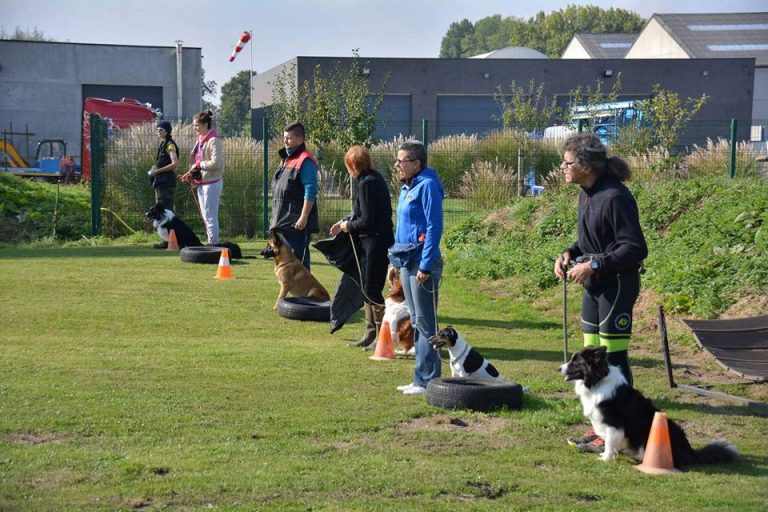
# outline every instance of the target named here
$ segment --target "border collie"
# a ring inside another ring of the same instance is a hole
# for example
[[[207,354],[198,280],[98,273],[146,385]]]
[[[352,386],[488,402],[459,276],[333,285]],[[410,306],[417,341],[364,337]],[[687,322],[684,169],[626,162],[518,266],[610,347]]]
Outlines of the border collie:
[[[609,365],[606,358],[606,347],[586,347],[582,351],[574,353],[570,361],[560,366],[559,370],[566,380],[574,382],[576,395],[580,398],[584,414],[590,421],[595,431],[605,442],[604,450],[600,458],[604,461],[614,460],[622,450],[640,462],[645,452],[645,446],[649,436],[654,415],[658,410],[651,401],[629,385],[618,367]],[[674,421],[668,420],[669,432],[674,466],[679,469],[692,464],[719,464],[735,462],[738,454],[734,446],[723,440],[716,441],[698,450],[692,448],[682,428]]]
[[[152,222],[158,234],[163,240],[167,242],[169,237],[169,232],[172,228],[175,232],[178,244],[180,249],[187,247],[197,247],[203,245],[200,240],[190,227],[185,223],[171,210],[164,208],[161,203],[156,203],[145,213],[145,217]]]
[[[454,328],[448,326],[429,339],[431,343],[436,349],[447,347],[450,355],[450,364],[452,377],[469,377],[497,381],[504,381],[497,369],[486,359],[473,348],[469,344]]]

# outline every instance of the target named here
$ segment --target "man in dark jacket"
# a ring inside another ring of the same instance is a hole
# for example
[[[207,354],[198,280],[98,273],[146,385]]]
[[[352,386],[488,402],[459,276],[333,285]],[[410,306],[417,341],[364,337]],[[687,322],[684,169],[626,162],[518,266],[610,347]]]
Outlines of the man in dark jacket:
[[[165,209],[173,210],[173,199],[176,183],[176,177],[175,173],[178,163],[178,147],[171,135],[172,125],[167,121],[161,121],[157,123],[156,130],[161,142],[157,150],[156,163],[148,172],[148,175],[155,192],[156,202],[161,203]],[[154,244],[153,248],[163,249],[167,248],[167,242],[164,241]]]
[[[271,221],[271,228],[281,233],[289,246],[300,261],[309,269],[310,265],[310,255],[309,250],[310,234],[319,232],[318,212],[316,203],[317,195],[318,172],[316,158],[305,148],[305,129],[301,123],[292,123],[284,128],[284,148],[279,151],[281,162],[274,175],[271,186],[273,199]]]

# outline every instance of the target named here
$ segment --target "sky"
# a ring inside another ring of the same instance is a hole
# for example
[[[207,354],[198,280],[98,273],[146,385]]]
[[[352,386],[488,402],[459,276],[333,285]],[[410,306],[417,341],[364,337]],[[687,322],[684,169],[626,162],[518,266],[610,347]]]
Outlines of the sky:
[[[16,27],[41,30],[46,37],[59,41],[127,45],[174,46],[176,40],[181,40],[185,46],[202,48],[203,62],[207,80],[215,80],[219,88],[237,73],[252,66],[256,72],[262,72],[298,56],[351,56],[353,49],[358,49],[361,57],[438,58],[442,39],[451,23],[466,19],[475,22],[485,17],[497,14],[528,19],[539,11],[550,12],[565,8],[569,4],[622,8],[648,18],[655,13],[750,12],[768,10],[768,0],[597,0],[585,1],[421,0],[220,0],[216,2],[197,0],[0,0],[0,27],[11,33]],[[228,59],[243,30],[253,31],[252,48],[247,46],[232,64]]]

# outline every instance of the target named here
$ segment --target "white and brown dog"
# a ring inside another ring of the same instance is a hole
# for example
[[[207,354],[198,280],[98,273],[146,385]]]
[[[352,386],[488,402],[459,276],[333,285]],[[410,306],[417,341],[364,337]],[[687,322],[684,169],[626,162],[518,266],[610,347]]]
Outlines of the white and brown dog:
[[[559,370],[566,380],[574,383],[576,393],[580,398],[584,414],[590,421],[594,430],[605,442],[600,459],[607,461],[615,459],[621,451],[640,461],[643,457],[655,414],[658,410],[651,401],[629,385],[618,367],[607,364],[606,347],[586,347],[581,351],[574,353],[570,361],[560,366]],[[683,430],[676,422],[669,420],[668,425],[673,464],[679,470],[691,464],[719,464],[735,462],[739,456],[734,446],[723,440],[715,441],[700,449],[692,448]],[[591,449],[586,443],[581,451],[601,451],[601,448]]]
[[[385,299],[385,311],[382,320],[382,329],[388,329],[397,353],[401,354],[414,355],[414,335],[413,328],[402,285],[399,275],[398,269],[390,267],[388,273],[387,279],[390,286],[390,291],[388,295]]]
[[[450,364],[452,377],[469,377],[497,381],[502,381],[504,380],[494,366],[474,349],[469,344],[457,331],[450,326],[447,326],[430,339],[431,344],[438,349],[443,347],[447,347],[450,355]]]

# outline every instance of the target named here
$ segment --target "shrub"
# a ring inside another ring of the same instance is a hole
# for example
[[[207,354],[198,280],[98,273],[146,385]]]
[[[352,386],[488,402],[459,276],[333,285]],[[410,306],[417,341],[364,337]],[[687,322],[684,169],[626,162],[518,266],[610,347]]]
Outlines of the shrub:
[[[56,211],[56,238],[63,240],[76,240],[84,233],[90,233],[91,220],[90,213],[90,193],[87,187],[83,185],[59,186],[58,208],[56,208],[56,185],[37,183],[6,173],[0,172],[0,240],[4,243],[23,243],[50,239],[53,233],[54,213]]]
[[[492,162],[480,161],[472,164],[470,169],[463,175],[459,189],[460,196],[467,200],[473,210],[482,210],[500,206],[507,203],[513,198],[517,196],[517,172],[503,165],[498,161]]]
[[[462,176],[473,167],[477,145],[477,135],[455,135],[442,137],[430,143],[428,147],[429,165],[437,171],[448,195],[454,195],[458,193],[463,181]]]
[[[714,141],[708,137],[705,147],[694,144],[690,155],[685,160],[687,171],[691,176],[730,176],[730,153],[731,145],[729,140],[721,138]],[[760,168],[755,155],[748,142],[738,142],[736,146],[735,176],[740,177],[757,176]]]
[[[486,161],[498,161],[507,167],[517,169],[518,165],[518,149],[522,149],[520,138],[526,139],[527,135],[525,133],[512,130],[500,130],[488,134],[479,140],[476,153],[479,160]]]

